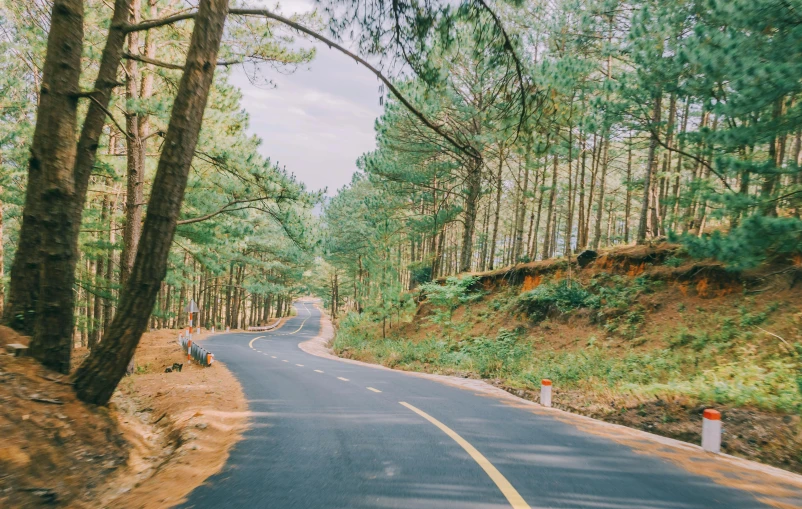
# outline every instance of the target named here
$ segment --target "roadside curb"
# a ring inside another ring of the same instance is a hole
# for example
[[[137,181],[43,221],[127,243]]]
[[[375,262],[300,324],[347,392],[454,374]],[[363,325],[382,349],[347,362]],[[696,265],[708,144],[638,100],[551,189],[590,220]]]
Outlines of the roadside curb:
[[[539,415],[550,416],[586,432],[605,437],[628,446],[638,452],[653,455],[670,461],[692,473],[713,479],[717,483],[736,488],[744,489],[755,494],[760,501],[781,508],[802,507],[802,476],[779,468],[723,453],[715,454],[704,451],[701,446],[617,424],[596,419],[552,407],[545,407],[537,403],[519,397],[482,380],[393,369],[385,366],[337,356],[329,346],[335,335],[334,326],[316,302],[315,306],[321,311],[321,326],[317,336],[298,344],[299,349],[311,355],[376,369],[392,371],[430,380],[498,399],[506,404],[531,411]]]

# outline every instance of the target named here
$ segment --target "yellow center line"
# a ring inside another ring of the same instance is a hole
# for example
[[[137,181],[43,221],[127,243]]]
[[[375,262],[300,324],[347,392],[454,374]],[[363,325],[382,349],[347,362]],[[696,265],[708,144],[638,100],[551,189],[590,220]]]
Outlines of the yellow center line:
[[[382,391],[372,387],[365,387],[369,390],[376,393],[381,393]]]
[[[304,319],[299,328],[292,332],[291,333],[279,334],[277,335],[292,335],[296,333],[301,330],[308,319],[311,318],[311,312],[304,304],[304,309],[308,312],[308,316]]]
[[[253,344],[256,340],[264,338],[264,336],[260,336],[253,338],[249,343],[249,347],[252,349],[254,349]]]
[[[325,373],[321,370],[316,370],[318,369],[314,370],[315,372],[320,373]]]
[[[405,402],[398,402],[403,406],[413,411],[437,427],[461,446],[480,466],[497,486],[502,493],[514,509],[530,509],[530,507],[517,491],[501,473],[496,468],[492,463],[468,442],[455,432],[444,424],[425,412]]]
[[[346,382],[350,380],[349,379],[341,377],[337,377],[339,380],[346,381]]]

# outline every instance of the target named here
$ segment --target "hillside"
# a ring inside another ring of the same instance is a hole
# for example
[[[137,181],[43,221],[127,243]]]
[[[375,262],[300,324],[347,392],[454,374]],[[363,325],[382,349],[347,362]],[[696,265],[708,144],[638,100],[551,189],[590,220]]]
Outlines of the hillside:
[[[439,289],[424,285],[417,308],[391,323],[383,340],[381,322],[351,314],[342,321],[333,347],[339,355],[402,369],[480,378],[525,398],[537,400],[542,377],[553,381],[555,407],[699,444],[703,408],[713,406],[722,412],[724,421],[723,450],[730,453],[802,473],[802,444],[799,413],[802,406],[802,294],[799,290],[802,260],[782,260],[749,272],[731,272],[717,262],[692,260],[676,246],[665,244],[608,250],[581,269],[575,260],[556,259],[438,281]]]

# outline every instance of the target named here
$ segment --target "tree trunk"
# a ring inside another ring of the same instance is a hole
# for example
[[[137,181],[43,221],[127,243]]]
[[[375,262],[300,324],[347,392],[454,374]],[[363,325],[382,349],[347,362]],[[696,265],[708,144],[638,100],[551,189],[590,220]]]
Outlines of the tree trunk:
[[[578,180],[579,192],[578,212],[577,229],[577,250],[581,250],[585,248],[586,244],[584,236],[585,212],[584,206],[585,202],[585,175],[586,171],[587,141],[587,137],[583,133],[582,138],[582,151],[580,167],[580,176]]]
[[[685,140],[684,135],[687,129],[690,105],[690,98],[686,98],[684,109],[681,129],[679,139],[679,147],[680,151],[676,165],[675,173],[673,181],[672,196],[673,205],[672,210],[672,229],[676,231],[679,226],[679,197],[680,183],[683,161],[683,154],[685,146]]]
[[[558,158],[556,152],[553,156],[553,167],[551,188],[547,214],[546,229],[543,246],[543,259],[546,259],[550,257],[553,249],[552,239],[554,218],[555,214],[555,207],[557,180]]]
[[[599,194],[595,225],[593,244],[593,249],[598,250],[600,245],[601,235],[601,227],[604,208],[604,202],[606,182],[606,178],[608,167],[609,133],[607,133],[602,142],[603,144],[600,165],[601,163],[601,174],[599,186]]]
[[[89,339],[89,348],[92,349],[96,346],[100,339],[102,324],[102,315],[103,303],[101,295],[104,286],[103,282],[104,272],[104,260],[101,253],[96,260],[95,271],[95,277],[94,316],[92,332]],[[104,228],[108,225],[108,195],[104,193],[101,205],[101,227]]]
[[[113,314],[112,289],[114,258],[114,245],[116,241],[116,236],[114,216],[117,206],[117,196],[114,200],[110,200],[109,207],[109,230],[107,238],[109,249],[106,262],[105,289],[103,316],[103,335],[107,332],[109,328]],[[107,183],[112,180],[107,177]]]
[[[160,285],[166,273],[168,257],[174,234],[210,88],[212,84],[228,6],[228,0],[201,0],[199,6],[185,64],[185,69],[178,88],[162,153],[154,181],[150,204],[134,266],[121,296],[119,309],[105,338],[79,369],[75,377],[75,390],[82,401],[95,404],[106,404],[120,380],[146,327]]]
[[[586,247],[589,241],[591,215],[593,200],[595,193],[596,180],[601,152],[601,148],[598,142],[598,136],[594,132],[591,165],[591,179],[586,211],[585,218],[585,222],[582,233],[583,237],[583,247]]]
[[[632,192],[631,188],[632,176],[632,138],[630,133],[629,141],[627,147],[627,160],[626,179],[625,183],[626,187],[625,210],[624,225],[624,241],[628,244],[630,240],[630,226],[631,204]]]
[[[77,127],[77,109],[83,35],[83,0],[55,0],[53,4],[36,121],[30,152],[28,177],[22,221],[16,253],[12,266],[9,296],[4,317],[5,323],[26,335],[34,335],[30,345],[31,354],[47,366],[65,373],[69,370],[70,341],[65,341],[65,336],[72,332],[74,320],[73,313],[74,298],[72,286],[55,288],[56,295],[47,295],[47,304],[38,301],[41,289],[42,240],[56,222],[63,222],[63,215],[69,216],[69,207],[65,205],[74,191],[74,184],[71,173],[76,157],[75,135]],[[48,239],[48,255],[54,263],[49,272],[52,276],[65,269],[61,260],[74,263],[63,230],[56,239]],[[67,319],[58,325],[60,333],[54,338],[50,329],[55,323],[49,319],[39,335],[35,334],[37,311],[42,307],[58,314],[57,320]]]
[[[652,133],[650,139],[647,166],[644,181],[644,192],[639,224],[637,240],[638,244],[644,244],[647,238],[653,234],[652,225],[650,225],[650,214],[651,208],[657,206],[652,198],[653,177],[657,164],[657,145],[658,127],[661,117],[661,109],[662,93],[658,93],[654,100],[653,111],[651,122]]]
[[[538,199],[537,214],[536,214],[534,231],[532,241],[530,248],[530,259],[534,261],[536,259],[537,255],[538,236],[540,225],[543,201],[545,189],[545,184],[547,161],[544,161],[543,170],[541,173],[540,187],[540,194]]]
[[[3,202],[0,200],[0,316],[2,316],[5,305],[5,285],[3,281],[5,277],[4,266],[4,250],[3,239],[4,229]],[[3,193],[3,189],[0,185],[0,197]]]
[[[502,172],[504,159],[503,154],[503,146],[499,146],[499,164],[496,179],[496,185],[497,185],[495,202],[496,204],[493,231],[490,247],[489,261],[488,266],[489,270],[493,270],[495,266],[495,254],[500,217],[501,199],[503,185]]]
[[[139,135],[139,119],[136,111],[128,111],[126,115],[127,145],[127,168],[126,179],[127,187],[125,209],[126,217],[123,235],[123,246],[120,267],[120,285],[124,287],[132,269],[135,259],[142,228],[142,209],[144,198],[144,162],[142,158],[142,147]],[[138,91],[139,79],[138,65],[135,60],[129,59],[126,64],[127,72],[126,97],[128,101],[136,101],[139,97]],[[131,51],[138,52],[139,40],[139,32],[129,34],[128,46]],[[133,0],[133,9],[135,16],[132,22],[138,23],[140,0]]]
[[[515,247],[513,255],[513,264],[517,263],[521,257],[523,242],[523,236],[527,201],[526,196],[528,192],[529,180],[529,166],[531,150],[531,144],[527,136],[527,147],[526,145],[523,167],[523,184],[516,223],[516,230]]]
[[[465,223],[462,240],[462,250],[458,270],[460,272],[465,272],[470,270],[473,244],[473,239],[476,221],[478,201],[481,193],[481,174],[482,162],[478,159],[472,159],[469,164],[469,173],[467,179],[467,191],[465,199]]]

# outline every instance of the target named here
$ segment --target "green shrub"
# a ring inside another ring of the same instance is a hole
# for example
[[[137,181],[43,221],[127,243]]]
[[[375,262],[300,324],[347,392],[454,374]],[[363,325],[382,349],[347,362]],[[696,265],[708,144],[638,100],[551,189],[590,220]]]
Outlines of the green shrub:
[[[551,313],[557,312],[565,314],[577,309],[586,308],[594,309],[599,307],[600,303],[598,296],[591,293],[580,283],[567,280],[562,280],[556,283],[543,283],[536,288],[518,296],[514,302],[514,308],[519,312],[525,312],[532,320],[541,321]]]

